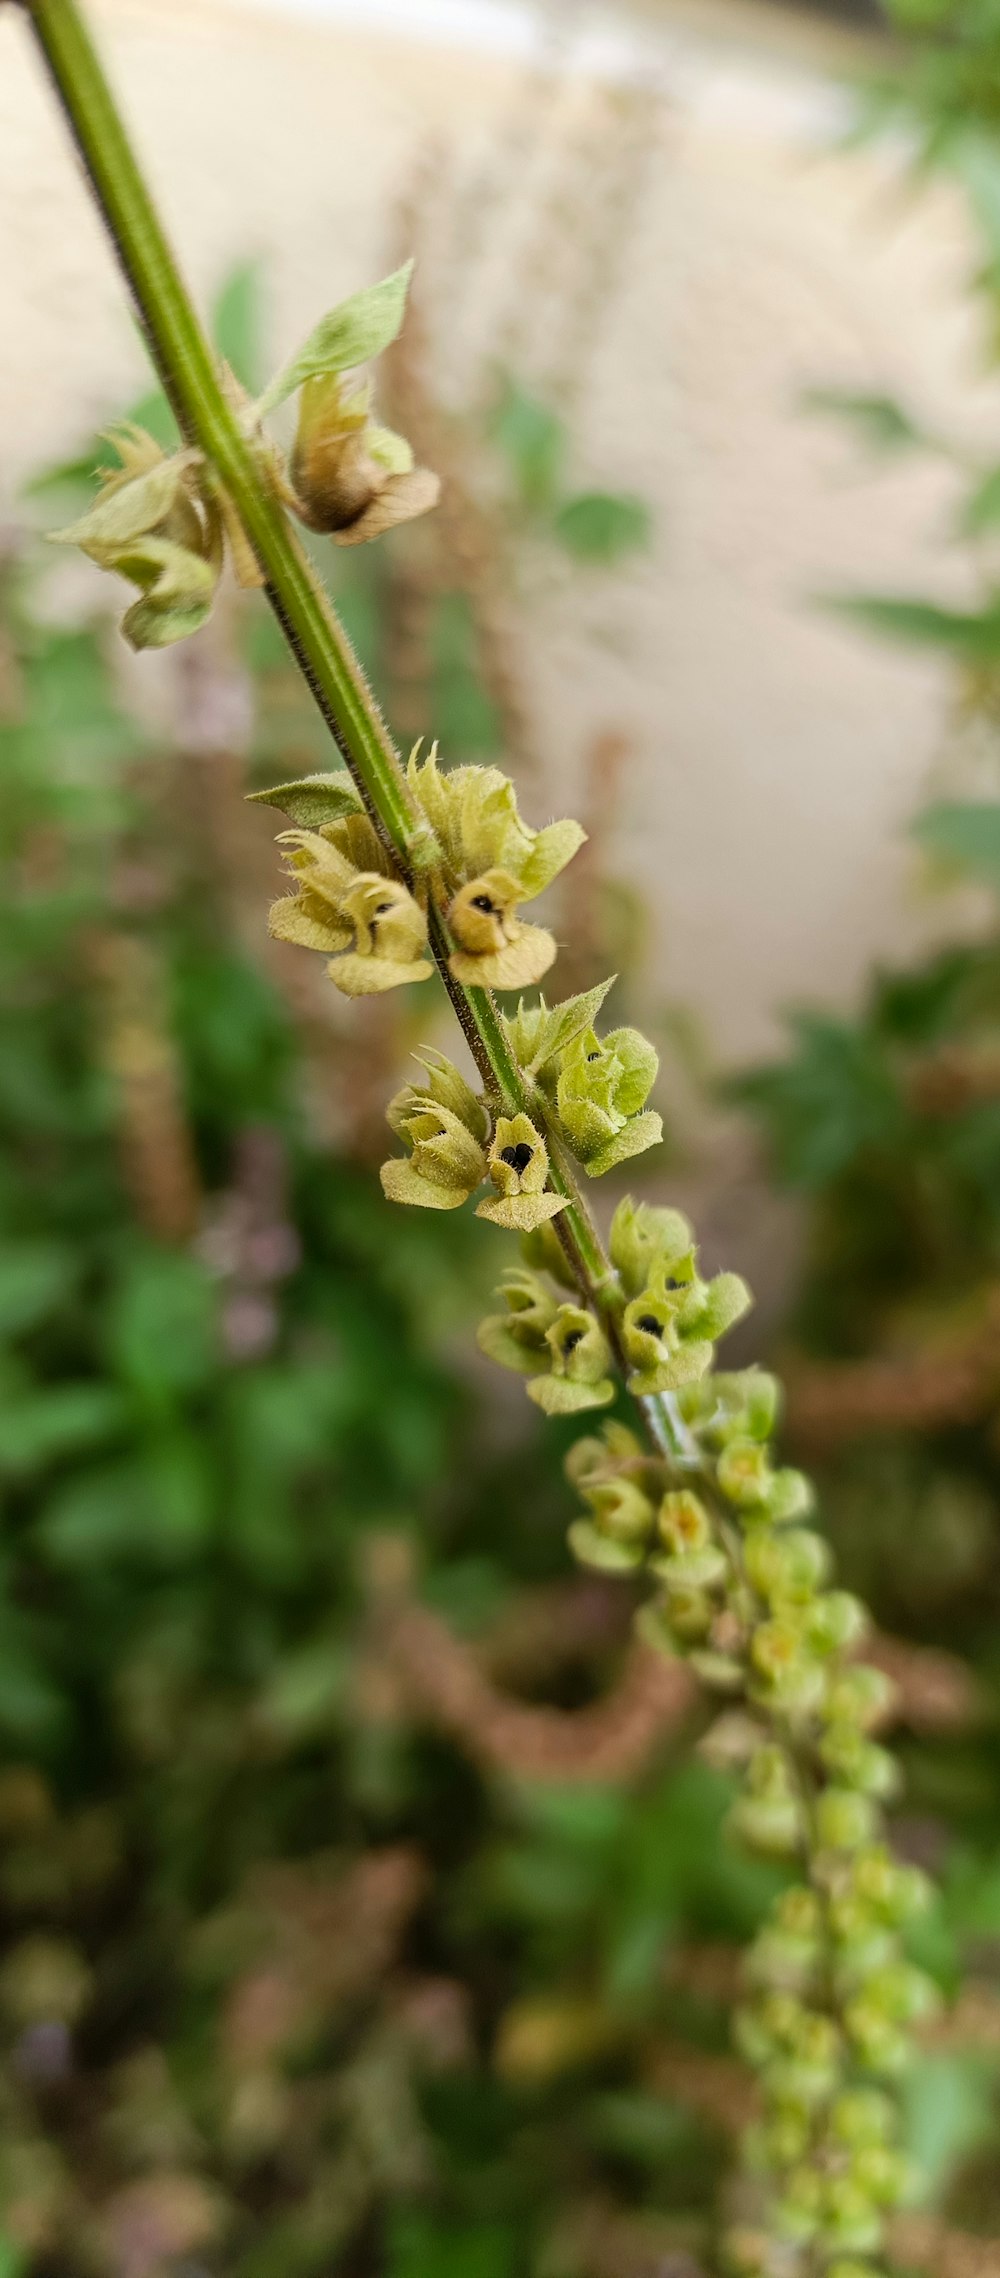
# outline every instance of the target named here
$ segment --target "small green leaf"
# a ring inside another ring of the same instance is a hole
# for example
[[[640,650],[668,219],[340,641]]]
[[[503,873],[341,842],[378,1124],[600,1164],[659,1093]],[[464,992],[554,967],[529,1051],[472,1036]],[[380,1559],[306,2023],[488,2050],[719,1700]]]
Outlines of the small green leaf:
[[[345,771],[317,774],[247,794],[249,802],[268,804],[287,814],[298,827],[313,830],[361,811],[360,797]]]
[[[911,644],[941,649],[972,662],[1000,659],[1000,597],[981,612],[954,611],[918,598],[868,595],[823,596],[821,606],[877,634]]]
[[[573,496],[558,511],[555,522],[556,535],[568,553],[577,561],[610,567],[629,553],[648,548],[652,535],[652,515],[646,503],[636,495],[594,491]]]
[[[531,507],[543,507],[554,499],[566,442],[566,430],[560,418],[534,396],[507,379],[490,422],[490,434],[512,467],[524,503]]]
[[[380,356],[398,335],[404,318],[407,294],[414,264],[412,259],[390,276],[346,299],[321,319],[299,351],[269,385],[255,407],[260,418],[275,409],[309,379],[350,370]]]
[[[846,420],[855,428],[864,442],[879,450],[896,450],[924,443],[927,439],[897,400],[887,395],[832,387],[807,389],[802,398],[803,408],[811,412],[831,413]]]

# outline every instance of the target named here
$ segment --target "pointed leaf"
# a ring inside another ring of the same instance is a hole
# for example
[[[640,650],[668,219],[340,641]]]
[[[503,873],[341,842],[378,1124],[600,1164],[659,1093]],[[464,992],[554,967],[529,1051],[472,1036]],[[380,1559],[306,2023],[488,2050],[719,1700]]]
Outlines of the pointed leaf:
[[[299,351],[268,386],[256,407],[258,419],[274,409],[311,378],[352,369],[380,355],[398,335],[402,324],[413,263],[412,259],[390,276],[339,303],[320,320]]]
[[[317,774],[247,794],[249,802],[272,805],[289,816],[301,828],[317,830],[325,825],[361,811],[361,800],[351,780],[343,770]]]

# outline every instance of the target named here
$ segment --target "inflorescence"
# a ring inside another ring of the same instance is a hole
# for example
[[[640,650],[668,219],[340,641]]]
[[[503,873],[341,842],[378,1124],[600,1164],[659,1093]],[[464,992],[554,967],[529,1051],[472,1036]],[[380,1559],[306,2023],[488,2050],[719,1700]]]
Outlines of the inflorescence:
[[[505,1274],[478,1340],[486,1355],[524,1377],[527,1396],[549,1415],[617,1410],[574,1444],[565,1467],[582,1505],[568,1540],[584,1566],[649,1580],[638,1627],[652,1647],[685,1658],[721,1705],[704,1747],[740,1779],[731,1828],[745,1845],[788,1866],[788,1880],[749,1956],[737,2040],[760,2080],[760,2113],[746,2144],[746,2213],[725,2240],[729,2268],[750,2278],[879,2278],[886,2218],[909,2189],[893,2089],[908,2061],[911,2032],[935,2002],[934,1983],[905,1956],[906,1927],[929,1899],[924,1875],[892,1856],[883,1818],[898,1789],[895,1764],[877,1736],[892,1708],[891,1683],[860,1658],[867,1618],[857,1598],[834,1586],[807,1479],[772,1459],[779,1387],[762,1371],[718,1372],[714,1347],[751,1304],[738,1275],[701,1276],[691,1230],[679,1211],[620,1201],[600,1274],[586,1271],[562,1221],[578,1199],[577,1173],[599,1178],[660,1140],[660,1117],[649,1106],[658,1055],[637,1030],[596,1026],[610,982],[560,1004],[520,1001],[501,1026],[520,1091],[515,1105],[497,1073],[479,1090],[438,1050],[419,1054],[419,1075],[390,1101],[387,1120],[401,1148],[382,1167],[384,1193],[395,1203],[451,1211],[475,1196],[477,1214],[520,1236],[522,1263]],[[428,979],[436,962],[459,991],[532,991],[556,959],[553,934],[520,914],[569,862],[585,835],[572,819],[534,831],[521,818],[513,785],[497,767],[440,768],[437,751],[415,750],[404,783],[414,824],[405,861],[394,859],[347,772],[316,776],[257,794],[289,817],[279,841],[292,887],[271,909],[272,934],[325,955],[333,984],[351,997]],[[355,376],[400,328],[408,269],[332,311],[258,404],[239,407],[262,478],[312,528],[356,544],[434,503],[436,478],[414,467],[408,444],[375,422],[370,385]],[[198,628],[210,608],[226,544],[245,583],[258,578],[230,500],[197,450],[167,455],[131,429],[88,517],[62,534],[139,587],[122,629],[135,646],[162,645]],[[299,423],[289,466],[262,430],[263,416],[298,393]]]

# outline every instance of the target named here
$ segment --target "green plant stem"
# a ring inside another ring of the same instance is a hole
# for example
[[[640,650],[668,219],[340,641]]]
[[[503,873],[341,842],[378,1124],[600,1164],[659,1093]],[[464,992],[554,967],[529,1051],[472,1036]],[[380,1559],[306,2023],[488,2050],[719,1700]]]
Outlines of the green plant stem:
[[[200,450],[231,498],[264,576],[267,598],[383,842],[404,874],[417,822],[393,740],[344,630],[231,403],[153,203],[77,0],[21,0],[107,229],[162,386],[187,444]],[[513,1054],[500,1013],[489,991],[462,988],[448,971],[448,935],[440,912],[433,912],[431,944],[442,978],[484,1082],[513,1113],[535,1106]],[[552,1187],[568,1201],[556,1225],[581,1286],[615,1330],[621,1294],[570,1164],[547,1118]],[[664,1453],[675,1446],[675,1432],[663,1402],[642,1402],[652,1437]]]

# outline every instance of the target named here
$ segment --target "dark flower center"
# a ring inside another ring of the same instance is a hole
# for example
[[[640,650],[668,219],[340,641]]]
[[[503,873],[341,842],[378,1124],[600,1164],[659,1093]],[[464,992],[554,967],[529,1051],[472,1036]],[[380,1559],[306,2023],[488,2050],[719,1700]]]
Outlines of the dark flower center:
[[[533,1158],[534,1150],[530,1144],[522,1142],[502,1150],[500,1159],[519,1175],[523,1175]]]
[[[640,1330],[653,1336],[660,1337],[663,1333],[663,1326],[657,1318],[647,1313],[639,1319],[637,1325]]]
[[[569,1357],[576,1348],[583,1340],[585,1333],[581,1328],[574,1328],[567,1333],[563,1340],[562,1348],[564,1357]]]
[[[587,1058],[588,1062],[594,1062],[600,1059],[601,1055],[599,1050],[596,1050],[587,1054]]]
[[[489,896],[484,894],[472,897],[472,907],[486,914],[496,914],[496,906]]]

